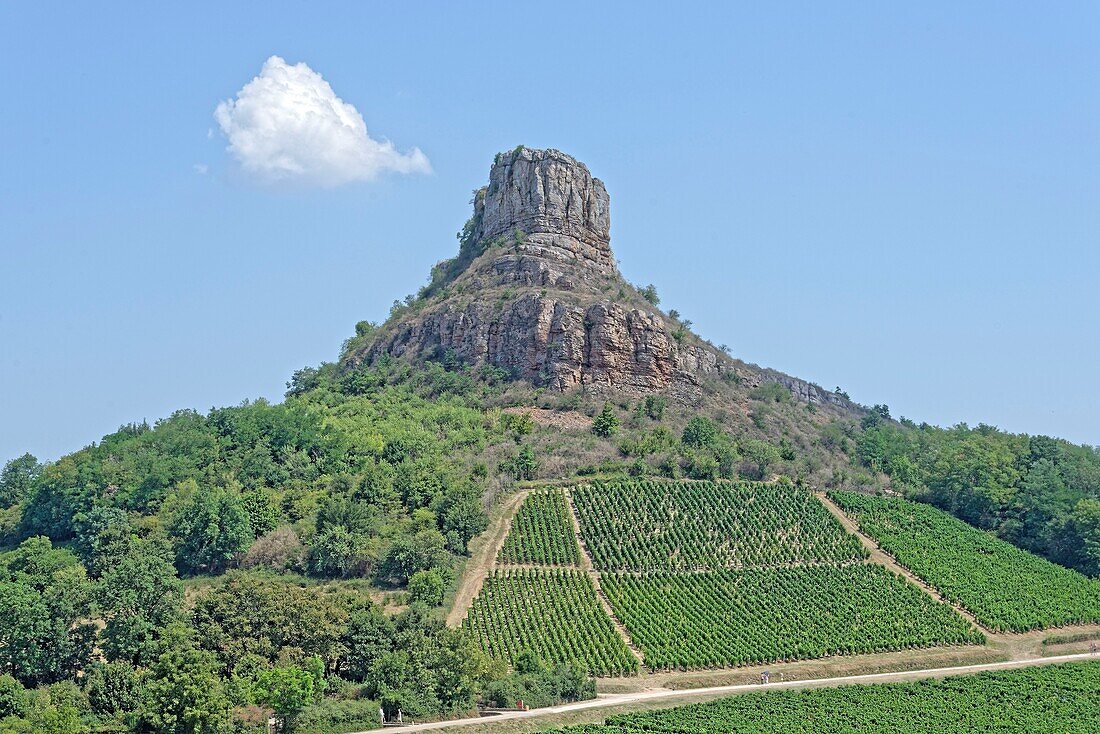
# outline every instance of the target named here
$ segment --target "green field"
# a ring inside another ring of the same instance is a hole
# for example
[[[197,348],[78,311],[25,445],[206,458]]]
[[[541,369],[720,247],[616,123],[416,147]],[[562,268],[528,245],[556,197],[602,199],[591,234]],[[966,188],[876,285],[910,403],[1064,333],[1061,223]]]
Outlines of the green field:
[[[512,522],[510,530],[498,558],[498,563],[564,566],[578,566],[580,561],[580,550],[576,538],[569,508],[562,491],[554,489],[533,492],[525,500]]]
[[[483,589],[472,605],[463,624],[492,657],[513,663],[521,652],[529,649],[548,663],[575,663],[587,668],[592,675],[619,675],[637,672],[637,662],[597,599],[595,589],[586,573],[570,569],[515,569],[495,572],[486,579]]]
[[[996,631],[1019,631],[1081,623],[1100,622],[1100,582],[1031,554],[963,522],[932,506],[899,499],[836,491],[828,496],[858,523],[863,531],[874,538],[883,549],[950,600],[969,610],[984,626]]]
[[[878,565],[854,564],[840,567],[822,565],[797,568],[730,570],[689,574],[603,574],[600,582],[618,618],[624,623],[634,643],[643,651],[646,665],[653,668],[706,668],[808,658],[847,653],[867,653],[957,643],[981,643],[985,638],[949,607],[938,603],[913,584]]]
[[[1100,730],[1100,662],[1089,661],[901,683],[856,685],[828,688],[750,693],[716,701],[650,712],[612,716],[602,725],[568,727],[545,734],[633,734],[643,732],[655,734],[927,734],[1089,734]]]
[[[803,563],[840,562],[867,557],[857,538],[847,533],[809,490],[781,484],[742,482],[665,482],[640,480],[616,482],[595,482],[574,489],[573,495],[585,543],[598,570],[646,572],[660,570],[679,571],[790,565]]]

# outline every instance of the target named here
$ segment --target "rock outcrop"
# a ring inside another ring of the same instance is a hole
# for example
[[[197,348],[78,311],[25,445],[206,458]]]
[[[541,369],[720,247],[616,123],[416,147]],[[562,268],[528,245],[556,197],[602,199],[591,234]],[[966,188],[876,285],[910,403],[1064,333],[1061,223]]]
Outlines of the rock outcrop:
[[[437,280],[411,305],[395,314],[361,351],[345,356],[351,367],[384,355],[424,359],[449,353],[474,366],[490,364],[507,371],[511,376],[562,391],[582,386],[597,391],[616,391],[635,396],[660,391],[690,397],[706,377],[725,374],[751,385],[767,381],[767,372],[730,359],[645,300],[619,276],[610,244],[610,206],[605,186],[581,163],[559,151],[521,148],[497,156],[490,173],[490,184],[475,195],[473,215],[459,257],[436,266]],[[797,398],[810,402],[834,402],[840,398],[802,381],[776,373]]]
[[[525,236],[519,250],[539,258],[581,265],[604,274],[617,273],[610,245],[610,211],[608,194],[602,182],[592,177],[585,165],[557,150],[540,151],[521,147],[509,153],[499,154],[491,169],[489,186],[475,198],[476,239],[486,242],[519,231]]]

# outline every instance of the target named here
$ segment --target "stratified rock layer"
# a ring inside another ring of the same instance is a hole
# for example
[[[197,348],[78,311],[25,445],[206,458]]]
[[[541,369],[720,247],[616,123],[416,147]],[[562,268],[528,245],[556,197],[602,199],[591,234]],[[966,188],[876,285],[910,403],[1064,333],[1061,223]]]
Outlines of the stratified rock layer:
[[[424,359],[449,351],[471,365],[493,364],[519,379],[563,391],[580,386],[635,395],[660,391],[689,396],[705,377],[729,373],[748,386],[774,380],[787,386],[795,397],[810,402],[836,402],[839,398],[803,381],[736,362],[699,339],[643,299],[620,278],[610,246],[610,206],[605,186],[581,163],[560,151],[521,148],[496,156],[487,187],[477,192],[468,248],[473,257],[442,264],[442,273],[459,261],[465,266],[447,282],[434,283],[425,297],[381,327],[376,337],[360,353],[347,355],[351,366],[385,355]]]

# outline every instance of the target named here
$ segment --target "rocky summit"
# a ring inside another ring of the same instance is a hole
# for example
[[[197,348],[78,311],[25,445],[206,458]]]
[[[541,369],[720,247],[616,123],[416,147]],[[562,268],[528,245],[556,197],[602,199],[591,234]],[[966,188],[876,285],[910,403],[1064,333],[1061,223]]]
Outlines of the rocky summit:
[[[742,383],[781,382],[799,399],[813,403],[837,403],[841,398],[806,382],[734,360],[690,332],[685,324],[660,311],[620,277],[611,247],[610,200],[603,183],[575,158],[556,150],[538,150],[522,147],[497,155],[489,173],[489,184],[475,192],[473,214],[460,235],[459,256],[436,265],[431,284],[395,312],[364,345],[345,356],[346,364],[353,367],[385,355],[417,359],[432,358],[448,353],[471,366],[491,365],[505,370],[510,376],[562,392],[582,386],[595,392],[615,391],[634,396],[663,391],[676,396],[693,396],[704,379],[725,376]]]

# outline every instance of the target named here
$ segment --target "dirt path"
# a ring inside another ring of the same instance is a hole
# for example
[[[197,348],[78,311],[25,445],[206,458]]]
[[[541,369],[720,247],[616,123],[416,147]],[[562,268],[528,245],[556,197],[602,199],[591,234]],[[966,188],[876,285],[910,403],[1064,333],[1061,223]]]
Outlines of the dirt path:
[[[503,713],[489,718],[475,718],[407,725],[399,728],[400,731],[456,730],[463,727],[478,726],[487,731],[503,730],[502,722],[536,719],[566,718],[569,713],[646,704],[650,702],[658,702],[663,706],[671,706],[697,699],[714,698],[764,690],[778,690],[826,687],[848,684],[897,682],[942,677],[987,671],[1011,669],[1098,658],[1090,652],[1043,658],[1037,658],[919,670],[851,675],[820,679],[778,682],[763,686],[757,683],[709,687],[683,690],[657,689],[624,694],[606,695],[592,700],[541,709]],[[540,727],[562,722],[541,721],[532,723]],[[511,731],[517,731],[520,727],[506,727]]]
[[[489,527],[477,540],[482,541],[472,548],[471,556],[467,562],[452,605],[446,619],[447,627],[456,628],[460,625],[473,601],[481,590],[485,579],[494,566],[496,558],[507,536],[513,518],[531,489],[521,489],[510,495],[501,502],[498,514],[491,519]]]
[[[564,490],[566,500],[575,537],[581,552],[581,567],[589,576],[594,586],[597,598],[606,615],[611,619],[619,634],[640,665],[644,663],[644,657],[641,651],[633,642],[626,628],[614,612],[606,595],[602,588],[599,574],[595,569],[588,550],[584,542],[578,517],[574,503],[571,490]]]
[[[931,596],[942,603],[949,605],[972,624],[988,634],[992,633],[990,629],[985,628],[970,612],[958,605],[947,600],[934,588],[900,564],[895,559],[880,548],[874,540],[862,532],[857,522],[848,516],[822,492],[814,493],[828,511],[835,516],[845,529],[857,537],[870,554],[870,561],[884,566],[908,579]]]

